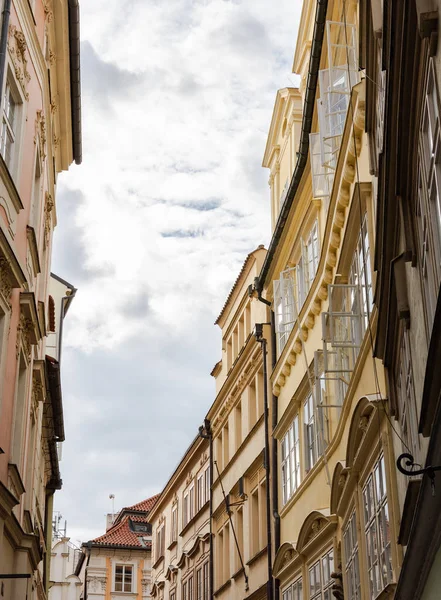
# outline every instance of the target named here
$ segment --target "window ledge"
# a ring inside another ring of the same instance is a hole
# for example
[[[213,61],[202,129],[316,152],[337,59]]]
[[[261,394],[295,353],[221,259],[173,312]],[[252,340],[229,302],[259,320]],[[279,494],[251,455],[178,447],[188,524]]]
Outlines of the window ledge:
[[[216,596],[220,594],[224,591],[229,587],[231,586],[231,579],[227,579],[227,581],[223,584],[216,590],[214,591],[213,595]]]
[[[246,564],[248,565],[246,566],[250,566],[255,562],[261,557],[267,553],[267,546],[264,547],[264,548],[259,551],[252,557],[249,560]]]
[[[159,564],[164,560],[164,555],[162,555],[154,562],[156,563],[152,564],[152,569],[156,569]]]
[[[173,549],[177,544],[177,540],[173,540],[173,542],[172,540],[167,548],[168,551],[169,549],[169,551]]]
[[[245,571],[243,567],[242,567],[232,575],[232,579],[235,580],[241,575],[245,573]]]
[[[396,583],[389,583],[382,591],[379,595],[376,596],[375,600],[387,600],[393,596],[395,592],[396,587]]]

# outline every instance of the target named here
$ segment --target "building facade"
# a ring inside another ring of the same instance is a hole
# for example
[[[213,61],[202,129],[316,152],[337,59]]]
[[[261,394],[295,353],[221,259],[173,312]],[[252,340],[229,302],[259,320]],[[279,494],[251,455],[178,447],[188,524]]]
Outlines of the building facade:
[[[212,525],[214,539],[214,594],[216,598],[223,599],[249,597],[255,599],[267,598],[271,591],[271,583],[268,571],[268,554],[270,550],[267,527],[267,512],[269,493],[268,470],[265,463],[265,429],[268,425],[267,399],[265,393],[262,346],[258,339],[266,335],[270,339],[269,314],[268,306],[250,295],[250,289],[259,273],[266,254],[264,247],[260,246],[248,255],[220,314],[216,321],[222,332],[222,357],[211,372],[216,381],[216,397],[207,415],[211,428],[213,447]],[[256,325],[262,325],[262,333],[256,335]]]
[[[344,598],[350,600],[394,597],[403,562],[403,546],[397,542],[400,531],[401,510],[395,439],[403,434],[393,415],[383,362],[375,358],[379,316],[377,246],[379,221],[378,184],[373,170],[371,140],[366,129],[367,118],[376,112],[378,137],[381,133],[384,105],[381,97],[367,114],[366,79],[360,71],[360,34],[365,21],[358,2],[347,1],[321,2],[304,1],[293,70],[301,76],[299,89],[280,90],[277,96],[263,164],[270,169],[273,235],[255,290],[272,303],[276,355],[269,381],[275,400],[275,426],[272,432],[277,466],[272,472],[277,492],[272,498],[276,544],[273,565],[276,595],[284,600]],[[300,105],[302,113],[301,125],[297,125]]]
[[[440,284],[441,280],[441,200],[439,182],[439,145],[441,52],[438,41],[440,2],[412,0],[403,4],[387,4],[371,1],[360,3],[360,12],[363,17],[361,65],[366,71],[366,128],[368,133],[371,168],[377,187],[377,243],[375,262],[378,270],[376,298],[379,316],[375,352],[385,366],[390,413],[400,436],[393,437],[395,456],[407,455],[399,460],[401,470],[398,481],[399,530],[398,539],[405,553],[395,596],[401,599],[434,599],[439,595],[441,526],[436,500],[440,478],[430,471],[421,473],[426,466],[441,466],[440,437],[440,399],[441,383],[438,366],[441,351],[439,330],[441,314]]]
[[[208,600],[210,596],[210,512],[209,504],[210,494],[210,467],[209,444],[207,440],[198,436],[190,446],[162,492],[151,514],[153,529],[152,589],[151,596],[160,600]]]
[[[0,53],[1,130],[0,139],[0,476],[0,598],[46,598],[49,585],[52,503],[53,494],[61,485],[57,446],[64,438],[58,352],[46,352],[46,338],[50,321],[49,298],[52,233],[56,223],[55,185],[59,173],[68,168],[72,161],[81,162],[79,62],[79,9],[77,1],[5,0],[2,4],[0,47],[6,51]]]
[[[132,598],[138,600],[144,600],[150,596],[151,586],[151,570],[152,528],[150,514],[159,496],[154,496],[132,506],[124,508],[119,512],[114,521],[103,535],[87,542],[82,545],[82,554],[76,565],[74,574],[83,584],[80,596],[80,600],[122,600],[122,598]]]
[[[49,596],[50,600],[81,600],[83,592],[83,583],[79,576],[75,574],[77,565],[82,555],[82,550],[71,543],[70,538],[66,537],[62,537],[53,539],[51,554],[50,583]]]

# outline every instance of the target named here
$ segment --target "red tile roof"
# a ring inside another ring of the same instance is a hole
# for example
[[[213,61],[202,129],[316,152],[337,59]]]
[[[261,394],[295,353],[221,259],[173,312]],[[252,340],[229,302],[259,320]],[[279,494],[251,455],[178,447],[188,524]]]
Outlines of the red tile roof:
[[[143,513],[148,512],[152,509],[160,495],[158,494],[154,496],[138,503],[130,507],[123,508],[119,514],[113,526],[104,534],[92,540],[92,544],[96,545],[120,547],[133,547],[138,548],[151,549],[151,540],[141,542],[139,538],[151,537],[149,536],[143,536],[142,533],[132,531],[130,527],[129,520],[136,522],[141,522],[148,523],[148,516],[143,514],[135,515],[129,513],[138,512]]]
[[[146,512],[151,510],[160,496],[160,494],[158,494],[154,496],[138,503],[132,506],[128,507],[122,510],[133,511],[137,511]]]
[[[126,515],[121,521],[112,527],[103,535],[92,540],[92,545],[97,545],[121,547],[151,548],[151,541],[147,541],[143,543],[138,539],[143,537],[142,534],[131,531],[129,524],[129,515]],[[144,519],[146,523],[148,522]]]

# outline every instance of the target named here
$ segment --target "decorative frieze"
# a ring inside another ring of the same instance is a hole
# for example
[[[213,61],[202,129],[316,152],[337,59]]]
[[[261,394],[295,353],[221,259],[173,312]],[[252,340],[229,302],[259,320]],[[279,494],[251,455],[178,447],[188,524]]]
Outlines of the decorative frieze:
[[[46,20],[50,23],[53,19],[53,13],[52,0],[43,0],[43,6]]]
[[[20,344],[23,349],[23,351],[28,361],[30,360],[31,356],[31,332],[33,328],[32,320],[26,318],[22,313],[21,313],[19,323],[17,328],[16,351],[17,360],[20,353]]]
[[[52,225],[52,211],[54,207],[54,202],[52,196],[49,192],[46,192],[45,206],[44,213],[44,227],[45,233],[44,240],[45,242],[44,247],[47,248],[49,244]]]
[[[27,58],[26,60],[27,45],[24,34],[13,25],[11,24],[9,28],[8,48],[10,53],[16,77],[19,82],[26,100],[29,100],[29,95],[27,91],[27,85],[29,82],[31,77],[27,69]]]
[[[37,110],[36,114],[35,127],[34,144],[37,144],[38,140],[40,140],[40,159],[42,165],[46,157],[46,145],[47,137],[46,126],[46,122],[45,117],[42,110]]]
[[[11,307],[11,301],[12,287],[10,277],[11,266],[8,260],[4,257],[0,257],[0,292],[10,309]]]

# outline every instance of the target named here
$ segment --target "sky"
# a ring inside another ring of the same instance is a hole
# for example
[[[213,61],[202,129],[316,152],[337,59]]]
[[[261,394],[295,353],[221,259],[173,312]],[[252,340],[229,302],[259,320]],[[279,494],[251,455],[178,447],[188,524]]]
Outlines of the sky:
[[[74,543],[84,542],[105,532],[105,514],[113,510],[109,494],[115,494],[115,511],[160,492],[195,435],[216,394],[211,369],[221,357],[220,331],[214,322],[247,254],[270,239],[269,173],[261,165],[277,89],[298,84],[292,66],[302,1],[296,0],[82,0],[81,5],[81,28],[83,163],[59,176],[52,271],[79,288],[64,322],[62,363],[61,363],[66,440],[63,445],[61,467],[64,488],[55,495],[55,508],[67,522],[67,533]]]

